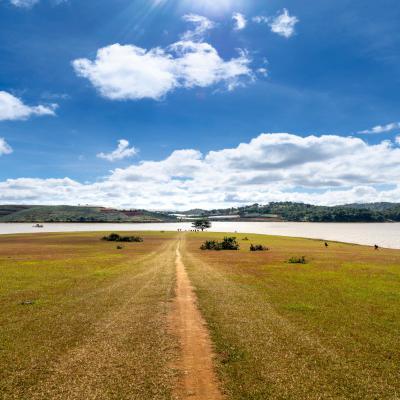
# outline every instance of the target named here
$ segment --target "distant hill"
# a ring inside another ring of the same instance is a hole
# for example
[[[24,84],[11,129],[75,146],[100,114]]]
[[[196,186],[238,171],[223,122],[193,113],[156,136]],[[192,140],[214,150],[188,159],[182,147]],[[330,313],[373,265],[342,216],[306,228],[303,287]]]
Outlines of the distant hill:
[[[210,218],[221,216],[231,216],[236,215],[243,220],[297,221],[320,222],[379,222],[400,221],[400,203],[379,203],[357,204],[349,204],[331,207],[289,202],[273,202],[265,205],[256,204],[235,208],[207,210],[196,210],[197,215]],[[188,214],[194,210],[189,211],[182,214]]]
[[[182,215],[191,216],[201,216],[219,220],[229,220],[231,216],[238,220],[257,221],[296,221],[319,222],[379,222],[400,221],[400,203],[384,203],[348,204],[330,207],[290,202],[273,202],[265,205],[255,204],[242,207],[210,210],[194,209],[178,213]],[[107,222],[111,223],[154,222],[176,222],[180,219],[171,213],[132,209],[128,210],[120,210],[111,208],[90,206],[63,206],[13,205],[0,205],[0,222],[19,222],[34,223],[57,222]]]
[[[374,203],[358,203],[346,204],[341,207],[351,208],[366,209],[377,211],[384,211],[392,209],[400,206],[400,203],[380,202],[376,202]]]
[[[26,222],[30,223],[49,222],[107,222],[111,223],[142,222],[172,222],[177,220],[176,217],[160,212],[154,212],[143,210],[120,210],[102,207],[80,206],[45,206],[25,205],[21,206],[17,205],[0,205],[0,222]]]
[[[181,215],[194,216],[201,216],[205,211],[205,210],[197,208],[198,209],[191,209],[186,211],[180,212]]]

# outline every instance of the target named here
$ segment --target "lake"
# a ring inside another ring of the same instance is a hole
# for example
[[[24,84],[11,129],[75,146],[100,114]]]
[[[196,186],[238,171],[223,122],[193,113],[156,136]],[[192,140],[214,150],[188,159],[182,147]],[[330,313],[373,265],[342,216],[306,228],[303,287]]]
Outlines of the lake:
[[[311,238],[369,245],[377,244],[382,247],[395,248],[400,249],[400,223],[318,223],[274,222],[213,222],[210,231],[221,232],[257,233],[263,234]],[[44,224],[44,228],[34,228],[32,224],[16,223],[0,223],[0,234],[55,232],[103,231],[156,231],[160,230],[175,231],[179,228],[185,230],[190,230],[191,223],[181,223],[121,224],[95,223],[52,223]]]

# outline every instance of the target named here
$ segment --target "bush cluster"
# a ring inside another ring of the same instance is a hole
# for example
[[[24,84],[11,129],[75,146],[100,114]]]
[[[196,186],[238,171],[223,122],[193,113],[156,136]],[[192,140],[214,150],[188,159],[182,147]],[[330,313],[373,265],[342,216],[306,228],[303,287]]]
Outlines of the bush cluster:
[[[202,250],[218,250],[216,251],[223,250],[239,250],[240,247],[236,239],[236,237],[224,237],[223,241],[208,240],[204,242],[200,248]]]
[[[306,264],[307,262],[306,258],[304,257],[306,256],[303,256],[299,257],[291,257],[288,261],[288,263],[295,264]]]
[[[250,251],[267,251],[270,249],[260,244],[256,245],[251,244],[250,247]]]
[[[143,238],[138,236],[122,236],[118,234],[114,233],[111,234],[102,238],[102,240],[116,242],[143,242]]]

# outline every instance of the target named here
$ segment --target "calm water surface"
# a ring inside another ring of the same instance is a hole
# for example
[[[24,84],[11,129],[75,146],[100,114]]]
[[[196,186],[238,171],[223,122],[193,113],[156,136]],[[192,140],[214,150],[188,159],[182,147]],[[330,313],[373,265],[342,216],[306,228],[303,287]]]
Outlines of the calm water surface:
[[[218,232],[229,232],[252,233],[323,239],[369,245],[377,244],[383,247],[400,249],[400,223],[306,223],[282,222],[213,222],[211,231]],[[175,231],[179,228],[189,230],[191,223],[166,223],[136,224],[105,224],[87,223],[83,224],[75,223],[52,223],[44,224],[44,228],[35,228],[30,224],[0,223],[0,234],[55,232],[101,231],[156,231],[160,230]]]

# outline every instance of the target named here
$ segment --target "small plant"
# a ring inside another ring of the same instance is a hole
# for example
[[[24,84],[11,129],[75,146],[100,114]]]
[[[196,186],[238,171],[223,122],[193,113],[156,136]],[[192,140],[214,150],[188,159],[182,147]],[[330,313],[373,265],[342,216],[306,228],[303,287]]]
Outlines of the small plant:
[[[138,236],[120,236],[119,234],[113,233],[109,235],[102,238],[102,240],[106,241],[121,242],[143,242],[143,238]]]
[[[123,246],[118,245],[117,248],[118,250],[122,250],[123,248]]]
[[[248,241],[249,240],[247,236],[242,239],[244,241]]]
[[[291,257],[288,261],[288,263],[295,264],[306,264],[307,262],[306,258],[304,257],[306,256],[301,256],[303,257]]]
[[[240,247],[235,237],[224,237],[223,241],[219,242],[214,240],[208,240],[203,243],[200,248],[202,250],[218,250],[216,251],[223,250],[239,250]]]
[[[257,251],[267,251],[270,249],[260,244],[256,245],[251,244],[250,247],[250,251],[254,252]]]
[[[25,300],[20,303],[22,305],[34,305],[35,303],[35,301],[33,300]]]

